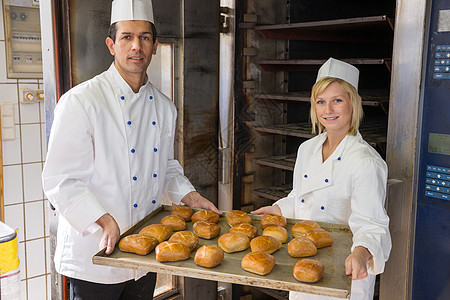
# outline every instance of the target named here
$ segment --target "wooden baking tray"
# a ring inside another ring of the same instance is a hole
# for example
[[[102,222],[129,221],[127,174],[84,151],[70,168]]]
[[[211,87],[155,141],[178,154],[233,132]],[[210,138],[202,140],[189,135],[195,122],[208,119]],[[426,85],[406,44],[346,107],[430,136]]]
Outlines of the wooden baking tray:
[[[344,262],[350,251],[352,243],[352,234],[348,226],[336,224],[318,222],[320,226],[329,232],[334,240],[333,246],[319,249],[317,254],[311,258],[321,261],[325,267],[325,274],[319,282],[312,284],[298,282],[293,276],[293,267],[300,258],[292,258],[287,252],[287,243],[280,249],[273,254],[277,262],[270,274],[263,276],[247,272],[241,268],[241,261],[245,254],[250,253],[250,248],[245,251],[229,254],[225,253],[224,262],[213,268],[205,268],[197,266],[194,261],[195,250],[191,253],[191,257],[185,261],[160,263],[156,261],[154,251],[145,256],[121,252],[117,246],[111,255],[105,255],[105,248],[92,257],[95,264],[175,275],[231,283],[263,287],[273,289],[295,291],[342,298],[350,297],[351,277],[345,275]],[[162,206],[123,234],[121,238],[130,234],[137,233],[144,227],[150,224],[159,223],[162,218],[170,213],[171,206]],[[220,218],[219,223],[221,230],[220,235],[227,233],[230,227],[226,222],[226,211]],[[291,228],[299,220],[293,219],[288,219],[287,229],[289,234],[289,242],[292,238]],[[263,232],[259,225],[261,217],[252,215],[253,225],[257,226],[259,235]],[[201,239],[197,248],[206,244],[217,244],[217,238],[210,240]],[[187,222],[187,230],[192,231],[192,222]],[[199,210],[194,208],[194,212]]]

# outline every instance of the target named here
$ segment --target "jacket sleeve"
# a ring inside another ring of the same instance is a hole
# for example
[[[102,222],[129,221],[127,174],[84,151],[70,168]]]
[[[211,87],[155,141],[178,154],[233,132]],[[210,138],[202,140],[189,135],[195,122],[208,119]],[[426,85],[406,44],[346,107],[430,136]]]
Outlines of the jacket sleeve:
[[[106,213],[106,211],[88,185],[89,179],[94,171],[94,162],[91,122],[82,106],[76,97],[69,94],[62,97],[55,110],[54,119],[48,145],[47,156],[42,175],[43,189],[49,200],[56,209],[79,234],[86,235],[92,233],[101,227],[94,222],[100,217]]]
[[[360,246],[367,248],[373,257],[369,262],[369,272],[375,275],[383,272],[386,260],[388,260],[391,248],[391,240],[389,230],[389,219],[384,208],[386,194],[387,180],[387,167],[385,162],[380,158],[368,158],[361,162],[358,167],[352,178],[353,186],[351,202],[351,214],[348,222],[353,234],[353,239],[352,252],[355,247]]]
[[[171,146],[169,150],[169,153],[164,187],[163,190],[163,197],[169,198],[174,204],[179,204],[184,196],[191,192],[196,190],[189,180],[184,174],[183,169],[178,161],[174,159],[174,141],[176,125],[176,111],[175,106],[173,113],[175,117],[173,118],[172,127],[172,135]]]

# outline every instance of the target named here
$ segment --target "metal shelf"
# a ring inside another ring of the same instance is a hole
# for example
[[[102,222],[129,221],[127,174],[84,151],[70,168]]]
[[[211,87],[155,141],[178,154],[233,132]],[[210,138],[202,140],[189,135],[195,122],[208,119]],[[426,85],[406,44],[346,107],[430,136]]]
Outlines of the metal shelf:
[[[343,42],[374,43],[392,43],[394,24],[393,19],[389,18],[385,15],[380,16],[362,17],[341,19],[320,21],[296,23],[273,25],[267,25],[255,26],[255,30],[259,31],[264,38],[294,40],[320,41]]]
[[[256,189],[252,191],[252,193],[258,196],[268,199],[276,201],[287,196],[291,191],[292,189],[292,184],[288,184],[288,185],[279,186],[275,186],[264,188]]]
[[[266,101],[289,102],[310,102],[310,92],[298,92],[294,93],[289,93],[267,94],[255,94],[254,98],[259,100]],[[362,98],[362,104],[366,106],[382,106],[384,110],[389,99],[389,96],[381,91],[361,91],[360,94]]]
[[[286,72],[305,71],[312,71],[316,72],[322,64],[326,62],[327,59],[288,59],[284,60],[261,60],[255,61],[263,71],[270,71],[277,72],[282,71]],[[368,58],[342,58],[341,60],[354,65],[365,66],[369,66],[384,65],[390,73],[391,65],[391,59],[387,59],[383,58],[382,59]]]
[[[294,170],[295,163],[296,157],[296,153],[285,155],[280,156],[276,156],[261,158],[257,158],[253,159],[254,162],[260,165],[265,166],[292,171]]]

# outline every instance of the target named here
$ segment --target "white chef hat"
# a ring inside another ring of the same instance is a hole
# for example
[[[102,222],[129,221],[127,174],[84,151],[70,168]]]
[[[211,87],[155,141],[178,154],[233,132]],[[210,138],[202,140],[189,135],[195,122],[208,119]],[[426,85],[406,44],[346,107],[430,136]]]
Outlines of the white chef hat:
[[[321,78],[326,77],[330,77],[342,79],[350,84],[358,91],[359,71],[357,68],[352,65],[342,61],[333,58],[329,58],[319,69],[317,77],[316,82],[320,80]]]
[[[111,24],[119,21],[136,20],[141,20],[148,21],[154,23],[152,0],[115,0],[112,2],[111,17]]]

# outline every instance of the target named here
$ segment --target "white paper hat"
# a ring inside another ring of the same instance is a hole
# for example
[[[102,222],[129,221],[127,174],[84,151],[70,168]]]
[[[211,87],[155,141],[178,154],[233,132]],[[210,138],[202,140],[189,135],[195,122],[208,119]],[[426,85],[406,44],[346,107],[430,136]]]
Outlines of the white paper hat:
[[[325,77],[329,77],[338,78],[343,80],[354,86],[356,90],[358,90],[359,72],[357,68],[352,65],[342,61],[333,58],[329,58],[319,69],[317,77],[316,82],[320,80],[321,78]]]
[[[111,17],[111,24],[119,21],[136,20],[141,20],[148,21],[154,23],[152,0],[115,0],[112,2]]]

